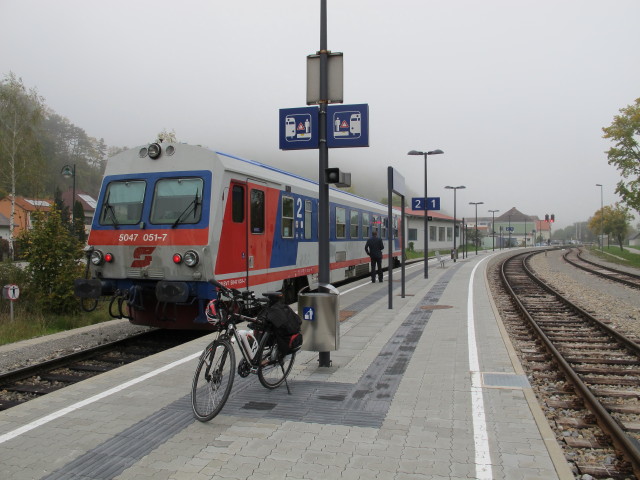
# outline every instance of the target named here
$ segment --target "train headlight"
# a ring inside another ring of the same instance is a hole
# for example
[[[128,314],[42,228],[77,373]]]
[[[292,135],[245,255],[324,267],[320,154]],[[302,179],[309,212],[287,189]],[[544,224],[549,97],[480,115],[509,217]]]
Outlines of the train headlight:
[[[90,259],[91,263],[96,266],[97,266],[101,265],[104,261],[104,257],[103,253],[99,250],[94,250],[91,254]]]
[[[174,264],[178,264],[182,263],[182,255],[175,253],[172,258]]]
[[[114,257],[112,253],[106,253],[104,256],[104,261],[108,263],[112,263],[114,261]]]
[[[184,260],[185,264],[189,267],[195,267],[199,262],[199,258],[198,254],[194,251],[192,250],[188,250],[184,255]]]
[[[160,156],[161,152],[161,146],[157,143],[153,143],[149,145],[148,149],[148,153],[149,157],[153,159],[157,159]]]

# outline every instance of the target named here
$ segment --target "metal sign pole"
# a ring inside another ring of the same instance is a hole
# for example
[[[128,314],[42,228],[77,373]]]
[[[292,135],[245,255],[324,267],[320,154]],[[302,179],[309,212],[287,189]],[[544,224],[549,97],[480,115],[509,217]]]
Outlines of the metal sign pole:
[[[319,219],[318,266],[319,270],[318,281],[319,285],[330,284],[329,233],[329,188],[325,180],[325,171],[328,167],[327,127],[326,122],[328,94],[328,68],[327,39],[327,13],[326,0],[321,0],[320,50],[320,78],[319,143]],[[319,367],[331,367],[330,352],[319,352]],[[323,290],[319,286],[319,291]]]
[[[402,267],[401,274],[401,297],[405,298],[405,279],[404,260],[405,254],[404,231],[405,188],[405,181],[403,176],[393,169],[390,165],[388,168],[388,220],[387,225],[388,231],[387,235],[388,245],[388,308],[393,309],[393,299],[392,295],[393,287],[393,243],[394,233],[392,199],[393,192],[401,196],[401,220],[398,226],[398,231],[401,236],[401,263]],[[400,228],[402,228],[402,234],[400,234]]]
[[[392,293],[393,289],[393,229],[392,212],[393,178],[393,167],[388,167],[388,194],[387,198],[388,204],[388,222],[387,220],[388,227],[387,231],[388,249],[388,308],[393,309],[393,297]]]

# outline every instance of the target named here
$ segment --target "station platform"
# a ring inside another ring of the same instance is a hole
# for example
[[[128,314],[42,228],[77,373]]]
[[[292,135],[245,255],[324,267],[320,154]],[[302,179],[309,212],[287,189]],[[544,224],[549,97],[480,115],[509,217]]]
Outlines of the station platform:
[[[284,385],[274,391],[263,388],[254,374],[244,379],[237,376],[229,400],[220,414],[207,424],[195,420],[190,407],[190,387],[198,356],[211,339],[209,335],[0,413],[0,469],[3,478],[20,479],[304,479],[496,479],[521,480],[574,478],[539,407],[499,319],[486,285],[485,270],[493,254],[489,252],[429,267],[429,279],[424,278],[422,263],[407,267],[405,297],[401,296],[399,269],[394,270],[393,308],[389,308],[387,275],[383,283],[360,282],[340,288],[341,330],[340,349],[331,353],[332,367],[319,367],[317,352],[300,352],[289,380],[291,396]]]

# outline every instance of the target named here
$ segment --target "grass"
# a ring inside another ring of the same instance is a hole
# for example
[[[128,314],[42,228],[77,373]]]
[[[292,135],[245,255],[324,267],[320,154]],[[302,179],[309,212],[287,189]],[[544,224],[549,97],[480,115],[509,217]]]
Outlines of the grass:
[[[590,253],[607,261],[621,265],[634,267],[640,269],[640,253],[627,252],[626,250],[621,251],[618,246],[611,246],[609,247],[604,247],[603,251],[596,247],[590,248]]]
[[[10,320],[10,311],[7,302],[2,302],[2,307],[0,311],[0,345],[2,345],[68,330],[112,320],[107,311],[106,306],[101,304],[94,312],[71,315],[55,315],[35,314],[20,308],[18,301],[14,312],[14,320]]]

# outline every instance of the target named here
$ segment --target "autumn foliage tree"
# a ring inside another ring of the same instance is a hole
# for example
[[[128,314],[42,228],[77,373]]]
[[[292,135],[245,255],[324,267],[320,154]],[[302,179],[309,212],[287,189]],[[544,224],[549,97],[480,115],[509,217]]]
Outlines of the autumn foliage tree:
[[[620,115],[615,116],[612,124],[608,127],[603,128],[604,138],[612,140],[615,145],[607,151],[608,163],[617,167],[623,178],[617,185],[616,191],[627,205],[640,213],[640,97],[634,103],[620,110]]]
[[[628,208],[624,207],[617,203],[615,206],[605,206],[601,209],[597,211],[589,221],[588,228],[597,235],[607,235],[612,236],[622,251],[623,243],[627,236],[630,227],[629,223],[634,217],[628,212]]]

